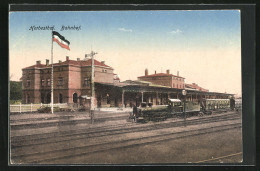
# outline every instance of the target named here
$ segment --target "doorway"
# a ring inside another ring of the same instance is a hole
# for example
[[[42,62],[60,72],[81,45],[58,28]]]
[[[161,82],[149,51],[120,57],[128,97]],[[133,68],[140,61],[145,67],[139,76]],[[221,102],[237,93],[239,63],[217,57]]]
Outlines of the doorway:
[[[78,97],[77,93],[74,93],[73,96],[73,103],[77,103]]]

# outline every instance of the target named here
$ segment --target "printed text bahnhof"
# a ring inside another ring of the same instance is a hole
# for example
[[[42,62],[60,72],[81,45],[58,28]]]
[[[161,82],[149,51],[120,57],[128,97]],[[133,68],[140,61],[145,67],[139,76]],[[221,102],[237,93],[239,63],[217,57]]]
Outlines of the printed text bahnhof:
[[[53,31],[55,30],[55,26],[30,26],[29,30],[32,31],[39,31],[43,30],[41,31],[49,30]],[[70,26],[66,26],[62,25],[60,29],[60,31],[69,30],[74,30],[78,31],[81,30],[81,26],[74,26],[76,25]]]

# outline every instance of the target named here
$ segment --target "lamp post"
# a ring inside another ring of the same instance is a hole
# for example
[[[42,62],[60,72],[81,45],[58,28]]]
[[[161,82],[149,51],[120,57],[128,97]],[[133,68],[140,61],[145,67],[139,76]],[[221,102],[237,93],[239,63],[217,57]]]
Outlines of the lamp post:
[[[186,90],[182,90],[182,94],[184,97],[184,110],[183,108],[184,112],[184,124],[186,128],[186,97],[187,91]]]

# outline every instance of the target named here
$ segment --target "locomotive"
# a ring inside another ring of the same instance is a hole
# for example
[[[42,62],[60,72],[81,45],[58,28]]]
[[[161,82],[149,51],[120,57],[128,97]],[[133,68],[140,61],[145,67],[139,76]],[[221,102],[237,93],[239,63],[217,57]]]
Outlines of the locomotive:
[[[136,116],[138,121],[154,121],[165,120],[172,117],[177,116],[178,118],[178,116],[182,117],[185,111],[185,116],[201,115],[206,114],[210,114],[214,111],[215,112],[227,112],[228,110],[232,110],[236,109],[236,105],[234,104],[238,103],[232,98],[233,99],[202,99],[198,101],[182,101],[179,99],[168,99],[168,104],[159,106],[151,107],[139,108],[138,113]],[[240,106],[242,106],[242,103],[240,103]]]

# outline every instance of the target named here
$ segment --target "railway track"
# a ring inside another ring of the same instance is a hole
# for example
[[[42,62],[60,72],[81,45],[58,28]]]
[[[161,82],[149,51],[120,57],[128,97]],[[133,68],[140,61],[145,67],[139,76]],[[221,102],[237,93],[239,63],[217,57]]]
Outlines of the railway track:
[[[47,143],[60,142],[68,141],[78,139],[91,138],[111,135],[126,134],[124,133],[135,132],[148,131],[162,129],[166,128],[183,126],[185,122],[181,121],[172,121],[167,123],[161,124],[162,123],[146,125],[148,124],[146,124],[129,127],[133,124],[126,124],[128,125],[123,124],[118,126],[113,125],[113,126],[102,127],[96,128],[83,129],[70,131],[65,131],[50,133],[32,135],[24,136],[20,136],[12,137],[11,146],[12,148],[29,146],[34,145],[38,145]],[[222,121],[239,119],[241,117],[233,114],[229,114],[229,115],[209,117],[205,118],[201,118],[189,120],[186,120],[186,126],[192,125],[196,125],[205,123],[218,122]]]
[[[71,158],[72,157],[90,154],[94,152],[99,152],[121,148],[131,147],[137,145],[141,145],[174,139],[175,138],[181,138],[213,132],[220,131],[237,128],[241,128],[241,123],[232,124],[204,129],[190,131],[186,131],[175,133],[164,134],[152,136],[135,138],[129,139],[125,139],[113,142],[107,141],[100,141],[103,143],[99,143],[100,138],[96,141],[93,141],[92,144],[84,144],[81,146],[76,146],[70,141],[77,142],[83,142],[92,139],[118,135],[123,134],[137,132],[142,132],[155,130],[173,127],[183,126],[183,121],[176,121],[178,122],[160,123],[153,125],[149,125],[145,124],[138,127],[127,127],[123,125],[116,127],[112,126],[107,128],[101,127],[96,130],[93,128],[85,130],[83,129],[78,133],[74,130],[74,134],[69,131],[64,131],[61,135],[49,134],[42,135],[41,137],[37,136],[20,137],[12,138],[12,143],[11,153],[12,161],[15,161],[15,163],[50,163],[56,160],[58,161]],[[203,118],[195,119],[191,120],[187,120],[187,126],[192,125],[196,125],[206,123],[217,122],[229,120],[234,120],[239,119],[239,116],[232,114],[234,115],[226,115]],[[44,145],[53,146],[48,150],[44,150]],[[70,144],[66,146],[66,142]]]
[[[241,123],[234,123],[236,124],[221,125],[219,126],[209,127],[206,129],[201,129],[184,131],[173,133],[168,133],[157,135],[145,137],[133,138],[112,142],[108,142],[96,143],[80,147],[75,147],[71,149],[67,149],[55,150],[47,152],[41,153],[36,153],[28,155],[20,156],[13,157],[13,161],[16,161],[16,157],[22,157],[22,161],[21,159],[19,160],[26,163],[37,164],[45,163],[47,164],[64,162],[65,163],[71,159],[78,157],[95,153],[123,148],[127,148],[134,147],[140,145],[145,145],[158,142],[177,139],[193,136],[196,136],[209,133],[224,131],[232,129],[240,128],[242,127]]]
[[[217,163],[222,162],[224,161],[222,160],[228,160],[232,158],[238,158],[239,156],[239,160],[243,154],[242,152],[237,152],[239,153],[233,153],[228,155],[222,156],[217,157],[204,160],[193,162],[196,163],[212,163],[219,162]],[[242,161],[237,161],[240,162]]]
[[[113,135],[123,134],[131,132],[135,132],[148,131],[162,129],[166,128],[183,126],[185,122],[181,121],[172,121],[167,123],[162,124],[160,123],[147,125],[147,124],[140,125],[136,125],[132,126],[132,124],[126,124],[128,125],[123,124],[118,126],[113,125],[113,126],[102,127],[96,128],[83,129],[70,131],[65,131],[50,133],[32,135],[24,136],[17,136],[11,138],[11,147],[13,148],[29,146],[34,145],[39,145],[47,143],[55,143],[73,140],[77,139],[92,138]],[[241,117],[233,114],[229,115],[224,115],[211,117],[194,119],[190,120],[186,120],[186,126],[193,125],[203,124],[207,123],[224,121],[229,120],[235,120]]]

